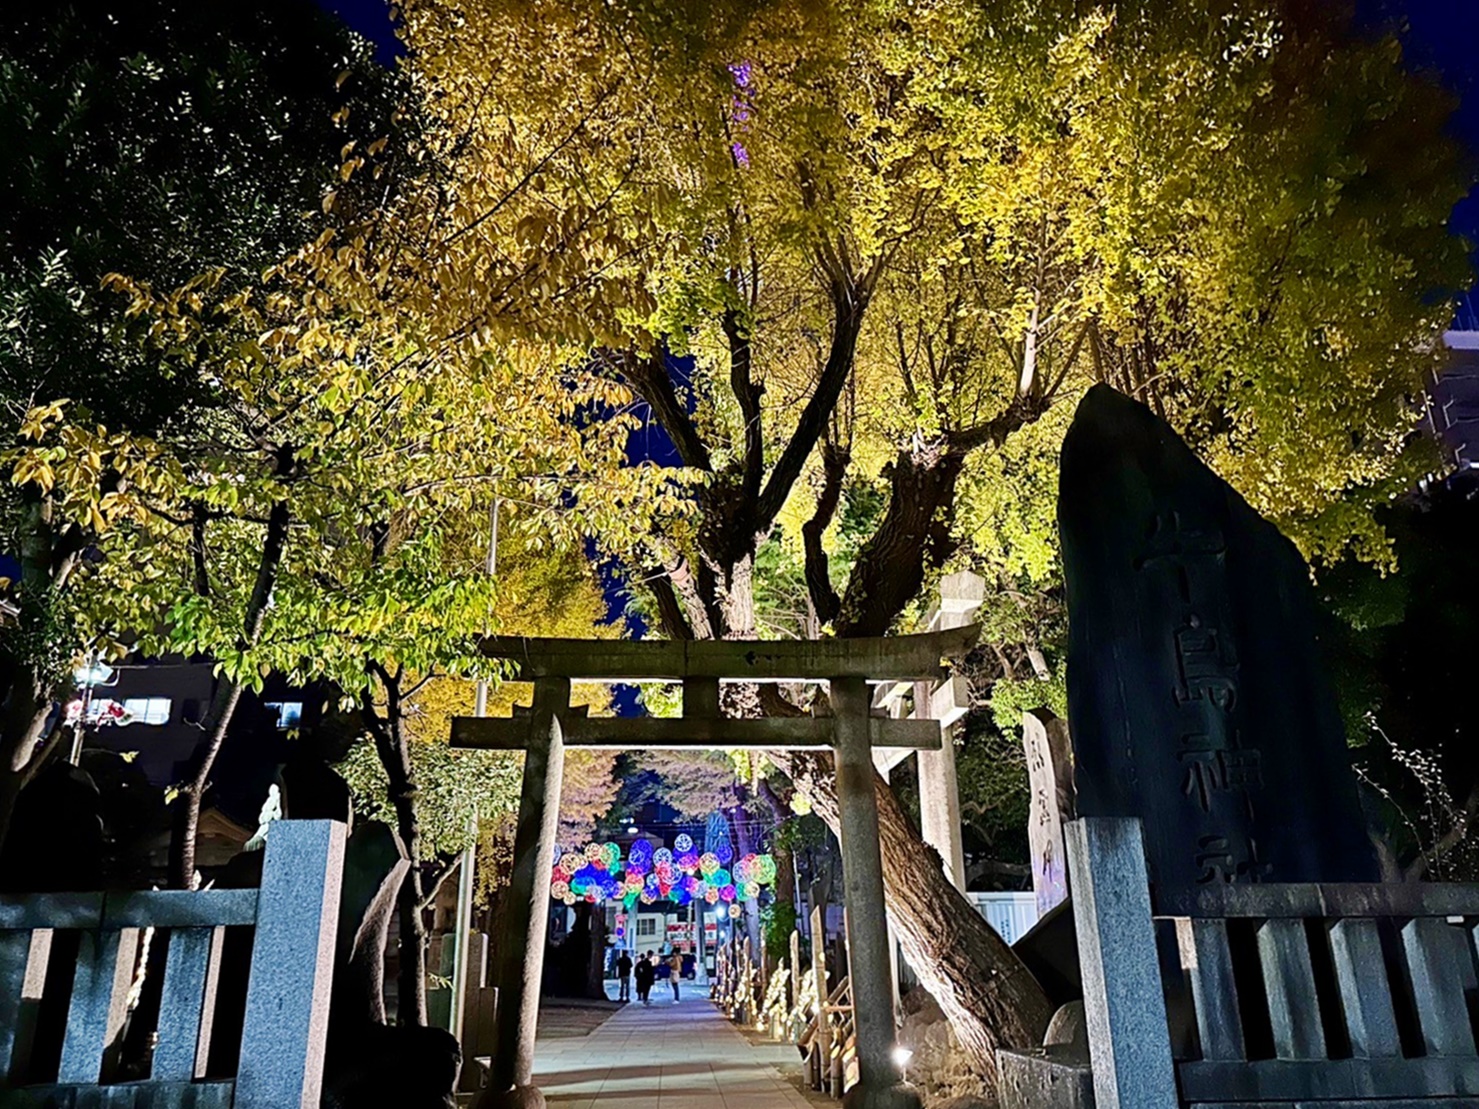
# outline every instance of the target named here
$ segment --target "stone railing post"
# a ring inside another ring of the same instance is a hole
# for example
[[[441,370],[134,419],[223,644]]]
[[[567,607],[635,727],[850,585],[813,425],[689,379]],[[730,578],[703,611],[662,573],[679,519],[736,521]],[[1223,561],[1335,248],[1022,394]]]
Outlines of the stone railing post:
[[[241,1043],[240,1062],[233,1103],[234,1109],[317,1109],[320,1099],[346,836],[344,823],[326,820],[283,820],[272,823],[266,844]]]
[[[1065,829],[1096,1109],[1178,1109],[1177,1089],[1151,909],[1150,894],[1140,820],[1132,818],[1091,817],[1070,822]]]

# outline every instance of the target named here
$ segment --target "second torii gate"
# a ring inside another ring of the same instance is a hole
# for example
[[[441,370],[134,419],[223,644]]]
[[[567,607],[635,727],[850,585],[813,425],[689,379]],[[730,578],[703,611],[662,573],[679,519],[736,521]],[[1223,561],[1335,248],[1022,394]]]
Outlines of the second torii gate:
[[[491,1076],[477,1109],[542,1109],[546,1100],[531,1080],[549,902],[550,861],[554,853],[565,746],[639,749],[828,749],[835,753],[859,1080],[843,1101],[847,1109],[917,1109],[921,1102],[894,1062],[895,1037],[877,809],[873,783],[873,747],[938,750],[942,740],[938,722],[872,716],[867,681],[937,681],[945,675],[940,660],[965,653],[979,630],[969,627],[914,636],[800,641],[618,641],[490,637],[482,642],[483,655],[515,663],[518,678],[535,684],[532,709],[509,718],[458,717],[453,721],[452,746],[526,751],[505,929],[497,954],[498,1011]],[[569,703],[571,680],[682,682],[681,718],[593,718]],[[738,719],[721,714],[720,682],[827,682],[832,715]]]

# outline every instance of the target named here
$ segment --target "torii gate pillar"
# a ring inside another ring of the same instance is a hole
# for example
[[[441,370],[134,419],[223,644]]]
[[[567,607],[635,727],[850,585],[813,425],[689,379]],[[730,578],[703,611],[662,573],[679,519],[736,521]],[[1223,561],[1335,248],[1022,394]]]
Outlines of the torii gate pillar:
[[[505,922],[497,954],[497,1006],[495,1044],[488,1086],[477,1103],[477,1109],[544,1109],[546,1099],[531,1079],[549,914],[551,862],[556,843],[563,773],[564,747],[561,717],[569,708],[570,682],[567,677],[542,677],[536,680],[526,751]]]
[[[834,753],[839,809],[844,893],[848,926],[848,956],[860,1081],[843,1098],[844,1109],[919,1109],[921,1102],[913,1088],[904,1083],[893,1053],[895,1042],[891,944],[885,912],[885,898],[875,780],[869,729],[871,701],[865,680],[847,677],[830,681],[830,696],[834,717]]]

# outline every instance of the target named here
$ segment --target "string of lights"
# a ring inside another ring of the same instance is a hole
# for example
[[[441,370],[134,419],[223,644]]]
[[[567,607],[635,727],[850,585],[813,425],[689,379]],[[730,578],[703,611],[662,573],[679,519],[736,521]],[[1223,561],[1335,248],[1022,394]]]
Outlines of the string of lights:
[[[581,900],[594,904],[616,899],[628,907],[665,900],[681,906],[697,901],[712,906],[726,905],[731,918],[743,914],[743,904],[759,897],[763,889],[774,884],[778,868],[771,855],[748,853],[737,858],[726,838],[713,844],[713,849],[700,853],[691,835],[684,833],[675,837],[673,848],[654,847],[652,841],[641,837],[631,844],[623,860],[621,847],[613,842],[589,843],[579,850],[561,850],[557,854],[551,877],[551,897],[569,906]]]

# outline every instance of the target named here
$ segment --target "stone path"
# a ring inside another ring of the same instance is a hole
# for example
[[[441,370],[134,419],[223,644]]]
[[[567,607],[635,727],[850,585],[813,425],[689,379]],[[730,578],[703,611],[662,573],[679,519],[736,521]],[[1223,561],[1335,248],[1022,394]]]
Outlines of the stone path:
[[[797,1062],[796,1050],[789,1045],[751,1044],[706,998],[696,997],[674,1004],[670,1000],[624,1007],[588,1036],[579,1038],[540,1039],[535,1050],[535,1082],[544,1092],[550,1106],[565,1109],[810,1109],[811,1103],[777,1071],[778,1064]]]

